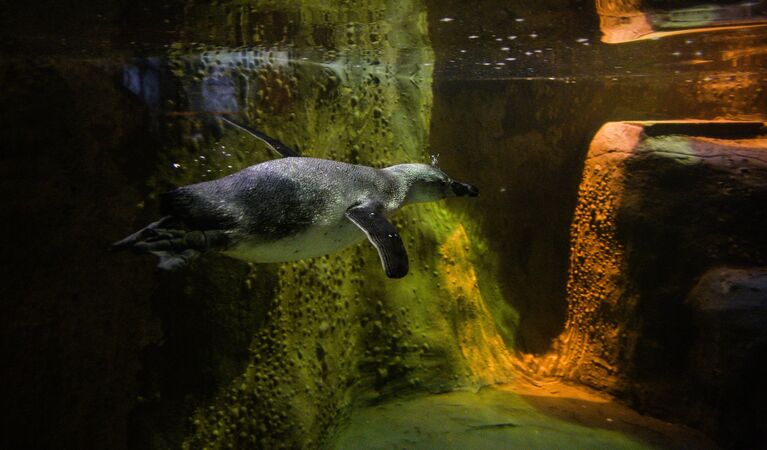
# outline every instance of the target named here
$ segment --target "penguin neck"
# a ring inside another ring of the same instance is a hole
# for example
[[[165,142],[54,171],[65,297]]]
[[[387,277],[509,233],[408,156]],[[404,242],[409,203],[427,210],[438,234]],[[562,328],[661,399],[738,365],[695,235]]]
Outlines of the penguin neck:
[[[416,203],[417,201],[412,194],[412,187],[419,179],[418,174],[411,170],[408,170],[408,164],[400,164],[382,169],[383,172],[387,174],[392,183],[395,200],[400,206],[412,203]]]

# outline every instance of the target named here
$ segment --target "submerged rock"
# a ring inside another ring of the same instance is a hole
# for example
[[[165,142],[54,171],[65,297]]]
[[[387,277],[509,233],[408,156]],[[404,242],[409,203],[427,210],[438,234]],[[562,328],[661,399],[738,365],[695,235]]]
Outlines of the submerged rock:
[[[601,396],[563,384],[551,384],[544,386],[533,386],[522,383],[513,387],[487,388],[475,392],[463,391],[396,399],[373,406],[355,409],[348,425],[339,431],[339,436],[333,447],[337,449],[391,449],[396,448],[419,449],[457,449],[562,448],[607,448],[611,449],[692,448],[699,450],[716,448],[714,444],[700,434],[680,426],[643,416],[628,408]]]
[[[732,443],[743,446],[760,438],[761,432],[767,425],[763,410],[765,396],[760,390],[747,387],[760,385],[767,375],[767,267],[747,269],[722,267],[710,270],[704,274],[690,293],[687,302],[693,309],[693,322],[696,330],[695,339],[690,361],[690,368],[706,399],[717,408],[722,425],[721,437]]]
[[[758,303],[752,296],[728,294],[724,297],[700,296],[702,287],[689,303],[684,301],[700,276],[711,268],[724,265],[763,266],[767,261],[767,239],[762,231],[767,225],[767,212],[761,207],[767,199],[767,143],[762,122],[684,122],[607,123],[594,137],[587,156],[572,229],[567,324],[555,350],[537,372],[560,376],[623,396],[645,411],[684,421],[721,436],[753,432],[753,422],[731,420],[742,415],[737,410],[727,410],[690,381],[701,368],[688,365],[693,347],[712,355],[744,345],[752,340],[757,324],[746,325],[750,319],[742,312]],[[726,320],[728,343],[718,343],[711,349],[711,322],[693,320],[697,313],[710,318],[716,308],[718,320]],[[731,375],[739,372],[732,365],[719,365],[715,370]],[[694,330],[708,322],[705,338]]]

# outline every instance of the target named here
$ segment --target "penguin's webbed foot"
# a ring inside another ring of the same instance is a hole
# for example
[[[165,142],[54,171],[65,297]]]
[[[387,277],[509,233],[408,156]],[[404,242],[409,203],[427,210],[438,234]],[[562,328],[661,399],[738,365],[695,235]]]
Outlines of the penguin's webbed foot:
[[[191,249],[200,252],[205,252],[214,248],[219,248],[225,245],[228,239],[225,233],[218,230],[194,231],[190,231],[170,229],[155,229],[151,235],[145,239],[135,243],[132,247],[135,252],[142,253],[160,251],[167,251],[179,253]]]
[[[161,258],[157,267],[164,270],[176,270],[183,267],[196,258],[202,253],[212,249],[225,247],[228,242],[228,235],[221,230],[191,231],[177,229],[159,228],[163,225],[171,222],[170,215],[113,244],[110,250],[115,251],[130,249],[137,253],[151,253]]]
[[[110,247],[108,251],[115,252],[128,249],[133,247],[139,242],[156,235],[161,230],[161,226],[168,224],[173,220],[173,216],[165,216],[159,220],[150,224],[149,225],[117,242],[113,243]]]
[[[185,267],[188,263],[197,258],[200,254],[200,252],[192,249],[188,249],[178,253],[163,251],[149,251],[160,258],[157,267],[160,269],[168,271],[174,271]]]
[[[191,231],[164,229],[155,229],[155,235],[143,241],[136,243],[133,247],[134,251],[141,253],[151,253],[156,255],[161,259],[157,267],[163,270],[176,270],[185,266],[201,254],[213,248],[225,246],[228,241],[228,236],[221,230]]]

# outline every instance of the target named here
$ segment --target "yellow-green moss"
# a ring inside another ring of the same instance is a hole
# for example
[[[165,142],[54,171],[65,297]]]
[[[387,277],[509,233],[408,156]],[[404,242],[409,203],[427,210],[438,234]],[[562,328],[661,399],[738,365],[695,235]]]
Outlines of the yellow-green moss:
[[[253,338],[246,368],[207,405],[196,409],[184,448],[309,448],[328,445],[350,404],[415,390],[442,391],[505,381],[510,377],[510,351],[517,313],[505,304],[496,280],[497,260],[482,238],[481,228],[459,209],[462,198],[453,201],[409,206],[392,219],[405,240],[411,262],[411,273],[402,280],[386,279],[374,248],[365,242],[332,255],[280,265],[264,325]],[[378,0],[359,3],[334,2],[331,8],[304,2],[234,1],[188,9],[189,18],[210,13],[212,26],[205,30],[188,29],[190,37],[202,33],[234,46],[258,46],[243,50],[282,50],[293,52],[290,61],[252,68],[229,66],[224,61],[243,48],[173,47],[175,71],[179,84],[192,90],[212,70],[238,79],[241,119],[297,148],[306,156],[335,159],[378,167],[407,162],[427,162],[433,56],[427,37],[425,5],[415,1]],[[168,152],[154,183],[185,184],[230,173],[272,156],[260,143],[234,130],[224,130],[223,138],[212,140],[186,139],[182,148]],[[183,137],[201,133],[204,118],[192,115],[176,121]],[[324,47],[315,60],[301,59],[301,48],[321,42]],[[260,266],[252,266],[244,285],[253,286]],[[238,37],[228,34],[233,24],[238,24]],[[264,301],[263,292],[253,292],[254,301]]]

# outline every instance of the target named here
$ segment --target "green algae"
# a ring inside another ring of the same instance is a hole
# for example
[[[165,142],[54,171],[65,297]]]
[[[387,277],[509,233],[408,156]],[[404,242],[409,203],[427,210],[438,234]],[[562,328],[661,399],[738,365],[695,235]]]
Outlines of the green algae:
[[[470,449],[547,448],[552,449],[585,448],[636,449],[657,448],[638,441],[620,432],[598,428],[544,414],[517,393],[492,389],[484,389],[478,392],[458,391],[439,395],[417,396],[404,399],[395,399],[384,404],[356,410],[352,420],[342,432],[334,448],[339,449],[356,449],[363,441],[365,449],[386,449],[397,448],[420,449]]]
[[[386,279],[374,248],[366,242],[324,257],[278,265],[251,265],[241,281],[222,274],[243,264],[221,257],[211,258],[194,269],[187,282],[193,287],[201,284],[243,285],[237,293],[211,290],[207,302],[234,305],[243,300],[261,303],[264,314],[260,327],[253,329],[247,356],[239,365],[231,363],[214,396],[198,398],[182,439],[184,448],[309,448],[330,445],[354,404],[377,402],[405,392],[441,392],[468,386],[477,387],[511,380],[510,360],[518,314],[504,302],[497,280],[498,262],[474,220],[459,206],[468,199],[454,199],[443,202],[408,206],[393,218],[409,252],[411,273],[402,280]],[[434,59],[428,40],[425,5],[408,1],[370,1],[362,5],[340,2],[331,7],[295,2],[221,2],[214,8],[198,5],[187,10],[188,18],[210,13],[206,35],[223,43],[230,39],[233,47],[173,46],[171,65],[178,84],[188,92],[198,91],[208,76],[236,79],[240,119],[294,147],[304,155],[381,167],[406,162],[429,162],[430,156],[428,131],[432,104],[431,75]],[[171,131],[182,137],[177,148],[166,151],[148,188],[160,193],[166,185],[181,185],[218,177],[272,157],[262,144],[235,130],[225,129],[219,139],[199,139],[212,118],[192,114],[176,118]],[[288,58],[251,66],[248,57],[286,50]],[[326,48],[311,62],[296,49],[322,40]],[[240,24],[239,37],[223,35],[232,23]],[[190,41],[202,30],[188,29]]]

